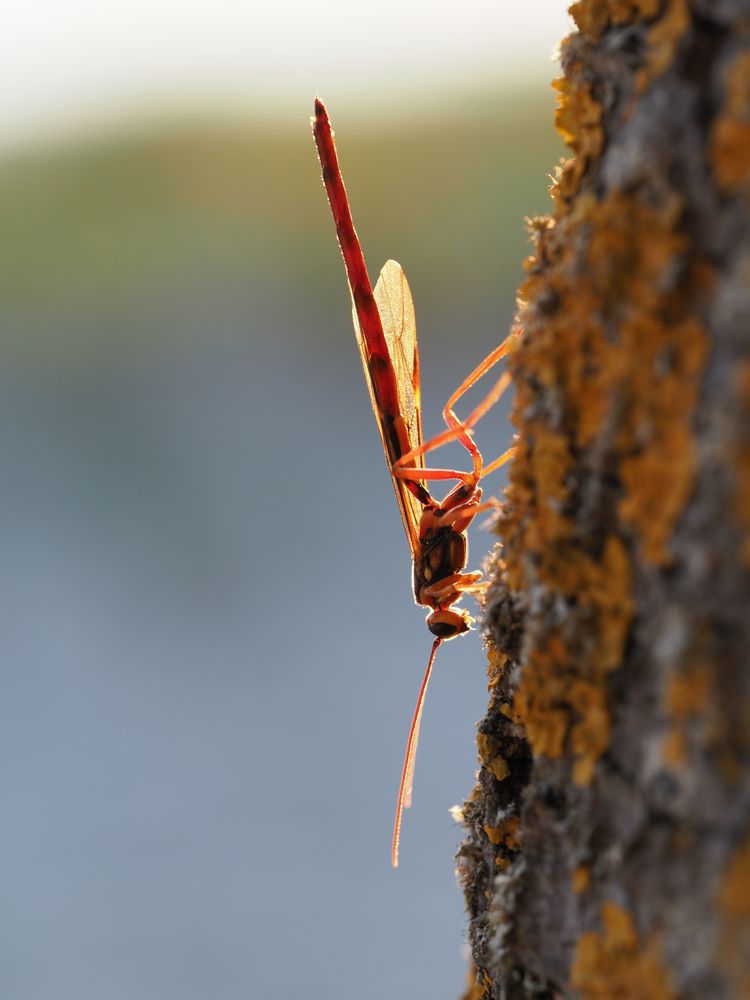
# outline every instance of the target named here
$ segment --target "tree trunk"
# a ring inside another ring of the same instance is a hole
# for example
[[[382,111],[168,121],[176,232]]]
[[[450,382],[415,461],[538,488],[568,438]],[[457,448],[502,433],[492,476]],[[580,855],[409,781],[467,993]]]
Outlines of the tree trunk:
[[[469,835],[457,855],[468,906],[474,967],[468,998],[737,998],[750,996],[750,422],[750,2],[744,0],[581,0],[571,8],[578,30],[563,42],[557,125],[575,155],[561,165],[552,188],[553,216],[531,222],[536,244],[519,297],[521,335],[510,362],[515,384],[514,422],[518,435],[486,612],[490,652],[490,705],[477,736],[482,770],[462,813]]]

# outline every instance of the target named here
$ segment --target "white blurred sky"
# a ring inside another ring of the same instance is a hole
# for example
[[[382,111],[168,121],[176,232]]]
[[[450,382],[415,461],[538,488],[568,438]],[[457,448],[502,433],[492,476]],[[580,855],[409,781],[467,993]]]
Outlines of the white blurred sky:
[[[137,114],[220,105],[283,117],[308,113],[311,96],[316,92],[338,108],[354,101],[367,108],[397,92],[396,109],[404,102],[424,101],[479,85],[554,75],[550,61],[556,46],[568,29],[567,0],[535,0],[517,5],[497,0],[466,0],[452,4],[423,0],[382,0],[368,4],[350,0],[107,0],[17,0],[5,7],[0,45],[0,145],[7,146]]]

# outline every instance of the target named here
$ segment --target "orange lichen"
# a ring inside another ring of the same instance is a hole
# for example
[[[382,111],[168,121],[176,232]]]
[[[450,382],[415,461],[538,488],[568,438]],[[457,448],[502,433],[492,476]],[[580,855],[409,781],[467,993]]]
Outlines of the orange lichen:
[[[728,191],[739,190],[745,186],[750,175],[750,123],[728,116],[717,119],[712,132],[710,153],[719,186]]]
[[[635,80],[636,90],[642,92],[659,76],[672,65],[680,43],[691,25],[691,14],[686,0],[668,0],[662,15],[647,32],[647,52],[644,65],[636,74]]]
[[[488,658],[488,688],[491,690],[497,687],[502,679],[505,666],[507,662],[507,655],[497,650],[494,644],[487,642]]]
[[[662,748],[662,752],[663,758],[666,764],[673,768],[679,768],[683,766],[687,758],[687,744],[686,735],[682,728],[674,728],[665,736]]]
[[[572,885],[573,891],[577,894],[584,892],[588,889],[591,879],[590,869],[585,866],[580,866],[572,873]]]
[[[569,60],[566,76],[553,81],[553,87],[557,93],[558,103],[555,115],[555,124],[561,137],[575,155],[571,158],[562,162],[557,170],[551,193],[558,214],[563,213],[571,198],[577,194],[590,163],[600,157],[604,147],[605,137],[603,125],[604,110],[601,104],[595,97],[590,83],[582,77],[580,60]],[[584,0],[571,8],[571,14],[580,18],[581,23],[603,25],[607,21],[609,3],[598,0]],[[561,54],[564,59],[571,43],[569,38],[562,41]],[[541,231],[541,227],[537,222],[536,229]]]
[[[509,818],[496,827],[492,827],[486,824],[482,827],[491,843],[504,846],[507,850],[516,850],[520,847],[519,830],[520,821],[517,815]]]
[[[723,924],[717,959],[729,982],[732,996],[745,997],[750,995],[750,836],[741,845],[725,871],[718,893],[718,905],[722,914]]]
[[[608,25],[610,21],[610,10],[611,4],[606,0],[579,0],[570,6],[569,12],[580,32],[591,41],[596,41]]]
[[[635,310],[651,309],[659,303],[667,276],[676,255],[687,247],[686,237],[675,229],[683,206],[679,199],[673,197],[656,208],[617,190],[600,200],[591,195],[577,204],[571,221],[578,224],[588,222],[592,227],[586,251],[587,274],[590,278],[593,294],[600,300],[608,315],[627,315],[631,303]]]
[[[602,933],[593,932],[582,935],[577,942],[571,972],[571,986],[583,1000],[671,1000],[676,994],[661,956],[658,943],[654,938],[642,943],[629,912],[609,901],[601,907]]]
[[[580,0],[570,7],[569,12],[582,34],[591,41],[597,41],[603,32],[610,24],[619,25],[631,23],[636,20],[653,18],[658,14],[662,0]]]
[[[734,692],[730,704],[725,701],[726,694],[722,694],[724,662],[705,641],[706,633],[698,632],[694,638],[690,658],[671,679],[664,693],[664,706],[670,726],[663,745],[664,760],[675,768],[683,765],[691,754],[698,754],[712,762],[718,777],[727,786],[740,786],[747,769],[747,756],[750,751],[750,696],[739,690]]]
[[[713,683],[712,673],[707,664],[696,664],[672,678],[666,693],[666,703],[668,711],[675,717],[679,719],[685,719],[705,712],[707,701],[711,691]]]
[[[577,784],[585,785],[592,779],[596,762],[608,745],[610,724],[603,681],[606,674],[619,665],[633,607],[630,578],[630,562],[622,541],[609,535],[598,559],[588,556],[570,543],[545,549],[539,571],[540,579],[561,593],[574,599],[588,616],[592,642],[583,673],[560,636],[550,636],[546,646],[531,653],[514,698],[513,712],[523,723],[535,754],[554,757],[563,754],[568,734],[575,759],[573,776]]]
[[[558,757],[562,755],[571,719],[566,699],[569,679],[563,671],[562,664],[550,653],[549,648],[544,650],[535,649],[530,654],[514,697],[513,708],[515,715],[523,722],[529,742],[536,756]]]
[[[750,181],[750,52],[742,51],[731,61],[725,75],[725,88],[726,98],[724,108],[712,127],[709,148],[709,155],[717,182],[722,189],[729,193],[747,189]]]
[[[707,335],[697,320],[688,317],[680,321],[669,323],[652,314],[644,314],[623,329],[623,338],[641,361],[641,369],[633,374],[639,381],[638,410],[631,413],[622,433],[638,450],[624,458],[621,467],[621,477],[626,494],[620,506],[620,515],[635,528],[640,536],[643,558],[650,563],[663,564],[671,560],[667,540],[690,494],[694,477],[695,461],[692,430],[689,421],[697,400],[700,374],[703,368],[708,347]]]
[[[510,771],[506,760],[501,756],[499,742],[495,737],[481,732],[477,734],[477,745],[480,757],[484,765],[491,770],[496,779],[500,781],[504,779],[509,775]]]
[[[565,160],[561,160],[560,164],[555,170],[553,177],[553,182],[550,188],[550,193],[554,207],[556,216],[560,216],[571,199],[579,192],[582,179],[586,171],[588,160],[584,157],[579,156]]]
[[[462,995],[461,1000],[485,1000],[490,995],[490,991],[493,981],[485,970],[483,971],[481,981],[478,980],[478,970],[476,964],[472,961],[468,972],[467,981],[468,983],[466,991]]]
[[[506,516],[500,526],[500,533],[506,540],[515,521],[515,512],[533,505],[537,513],[536,519],[523,522],[523,550],[527,553],[538,553],[559,535],[568,536],[570,525],[561,514],[562,502],[566,494],[565,478],[571,461],[564,456],[567,447],[562,436],[553,434],[543,427],[529,425],[523,442],[519,442],[513,466],[509,473],[510,485],[507,493],[509,504]],[[506,562],[509,585],[514,589],[520,589],[524,565],[511,559]],[[532,489],[526,488],[526,483],[534,484]]]
[[[589,555],[573,542],[565,540],[547,548],[542,554],[539,569],[539,579],[590,611],[590,617],[597,626],[595,633],[597,641],[589,653],[589,667],[597,673],[612,670],[619,665],[623,646],[633,609],[630,562],[627,551],[621,540],[613,535],[607,535],[598,556]]]
[[[499,712],[516,725],[521,725],[521,719],[510,704],[504,703],[499,706]]]
[[[570,525],[560,513],[561,506],[567,495],[565,476],[570,466],[569,444],[563,435],[552,433],[545,427],[530,425],[527,432],[533,437],[534,446],[530,456],[531,471],[538,488],[539,494],[543,499],[538,511],[537,525],[539,537],[530,547],[537,550],[544,541],[567,534]]]
[[[603,112],[601,104],[594,98],[590,85],[569,76],[553,81],[553,88],[558,92],[558,106],[556,111],[555,122],[558,131],[565,142],[576,155],[573,159],[565,161],[557,182],[559,193],[564,197],[569,197],[577,191],[582,177],[590,161],[600,156],[604,145],[604,133],[602,124]]]
[[[719,904],[725,916],[733,920],[750,920],[750,837],[740,847],[726,870],[719,893]]]
[[[606,694],[602,686],[593,682],[579,680],[570,686],[569,697],[571,709],[579,716],[579,721],[575,722],[571,730],[571,748],[575,758],[573,770],[573,779],[575,784],[582,786],[589,784],[592,780],[596,763],[608,746],[610,731],[610,719],[606,701]]]
[[[583,444],[590,442],[596,430],[597,420],[611,412],[613,401],[619,396],[623,413],[620,422],[621,478],[626,489],[619,513],[637,529],[645,559],[657,563],[668,562],[667,540],[690,492],[694,469],[692,435],[687,422],[697,399],[699,375],[705,360],[708,337],[694,318],[674,316],[677,296],[665,291],[676,263],[687,248],[685,238],[676,228],[681,206],[674,198],[656,209],[617,191],[602,201],[579,199],[569,225],[588,220],[592,229],[586,253],[586,273],[577,279],[582,288],[570,309],[604,317],[617,326],[618,340],[606,339],[603,326],[580,315],[581,347],[590,363],[562,372],[581,376],[567,379],[570,396],[582,404],[577,423]]]

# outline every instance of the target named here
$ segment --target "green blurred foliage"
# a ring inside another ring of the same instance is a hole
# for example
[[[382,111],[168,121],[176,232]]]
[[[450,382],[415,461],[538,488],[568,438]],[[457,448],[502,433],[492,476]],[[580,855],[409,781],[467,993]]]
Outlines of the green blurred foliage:
[[[16,153],[0,163],[0,294],[7,319],[3,348],[14,355],[62,363],[93,354],[153,349],[152,319],[199,297],[205,306],[204,322],[192,324],[190,337],[215,337],[206,303],[234,304],[236,336],[263,337],[263,323],[253,323],[253,314],[284,312],[292,301],[305,305],[289,322],[292,339],[301,316],[320,342],[339,335],[324,319],[332,297],[345,295],[305,110],[300,110],[299,127],[293,133],[251,120],[166,121],[52,148]],[[460,317],[468,302],[511,302],[528,245],[522,217],[547,209],[545,174],[562,152],[551,126],[552,92],[545,100],[521,93],[460,103],[456,101],[412,121],[339,120],[330,106],[355,217],[373,273],[387,257],[399,258],[416,289],[418,318],[426,306],[427,289],[440,289],[439,311]]]

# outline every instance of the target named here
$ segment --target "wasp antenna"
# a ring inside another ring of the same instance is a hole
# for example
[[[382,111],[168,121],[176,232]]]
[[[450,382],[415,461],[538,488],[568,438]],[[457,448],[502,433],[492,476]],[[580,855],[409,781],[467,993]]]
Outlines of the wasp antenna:
[[[437,651],[443,640],[438,637],[433,643],[430,656],[420,689],[410,728],[399,788],[391,851],[391,863],[394,869],[398,867],[399,842],[403,810],[410,807],[411,803],[415,761],[423,707],[427,688]]]

